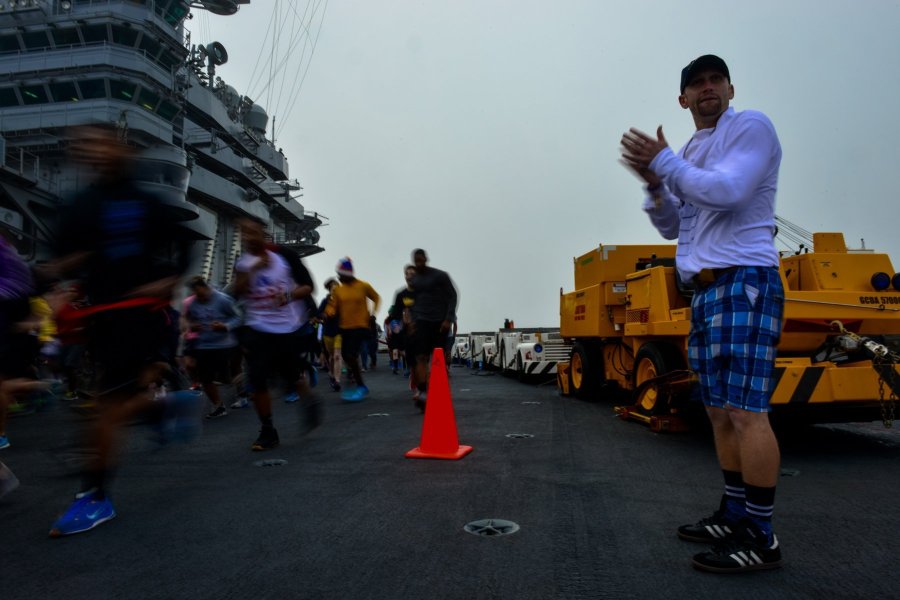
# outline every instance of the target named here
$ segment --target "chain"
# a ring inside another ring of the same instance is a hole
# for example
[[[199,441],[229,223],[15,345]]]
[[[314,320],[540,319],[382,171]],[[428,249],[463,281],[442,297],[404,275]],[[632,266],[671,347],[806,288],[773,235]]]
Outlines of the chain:
[[[898,376],[892,356],[888,355],[881,357],[876,357],[873,362],[879,375],[879,380],[878,384],[879,392],[879,399],[883,424],[885,428],[891,428],[895,419],[895,406],[898,398],[895,390],[898,389]],[[885,398],[885,383],[887,383],[890,390],[887,400]],[[891,381],[885,382],[885,373]]]

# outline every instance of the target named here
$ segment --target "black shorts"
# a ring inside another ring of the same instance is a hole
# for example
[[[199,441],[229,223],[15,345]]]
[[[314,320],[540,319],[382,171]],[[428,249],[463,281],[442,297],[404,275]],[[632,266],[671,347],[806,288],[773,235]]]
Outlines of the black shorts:
[[[167,362],[168,330],[169,326],[167,316],[161,311],[151,311],[141,308],[112,310],[94,314],[89,326],[89,351],[98,368],[101,394],[103,391],[136,389],[136,383],[142,371],[151,364],[157,362]]]
[[[36,336],[25,332],[16,331],[17,325],[28,317],[30,310],[28,298],[17,299],[0,301],[0,376],[7,378],[36,378],[36,363],[40,346]]]
[[[290,385],[299,381],[301,374],[307,370],[308,364],[303,355],[301,344],[301,339],[297,332],[287,333],[275,333],[261,332],[248,327],[244,333],[242,343],[245,347],[247,366],[247,377],[251,386],[254,391],[264,391],[268,389],[268,380],[271,376],[278,375],[285,379]]]
[[[393,334],[387,338],[387,345],[390,350],[405,350],[407,345],[407,337],[404,331]]]
[[[34,380],[37,376],[36,363],[40,347],[37,336],[26,333],[20,333],[16,332],[8,336],[2,343],[0,350],[0,378],[7,379],[24,378]]]
[[[414,355],[419,356],[426,355],[430,356],[435,348],[439,348],[444,349],[449,332],[442,332],[441,329],[442,322],[422,321],[416,321],[414,332],[411,337],[410,343],[410,347]]]
[[[370,333],[369,328],[358,328],[356,329],[341,329],[340,333],[342,341],[341,354],[345,361],[351,361],[356,359],[359,355],[361,346],[368,340]]]
[[[214,382],[227,383],[231,381],[231,368],[233,360],[233,356],[237,351],[237,347],[233,348],[203,349],[193,349],[192,355],[196,362],[196,375],[199,382],[205,384],[209,384]]]
[[[317,336],[317,329],[309,323],[300,328],[297,333],[299,337],[300,349],[301,352],[312,353],[319,353],[319,342]]]

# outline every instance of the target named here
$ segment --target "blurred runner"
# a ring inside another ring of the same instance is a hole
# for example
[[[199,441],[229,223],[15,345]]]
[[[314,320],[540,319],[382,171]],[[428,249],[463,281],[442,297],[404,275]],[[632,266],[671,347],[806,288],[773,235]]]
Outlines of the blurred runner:
[[[312,281],[307,271],[300,281],[295,281],[290,264],[280,253],[267,249],[264,223],[250,219],[241,219],[240,226],[245,253],[237,260],[234,293],[245,300],[245,330],[242,342],[245,348],[251,394],[261,425],[260,433],[251,448],[257,452],[277,447],[280,442],[272,417],[272,399],[268,384],[269,375],[278,374],[293,388],[304,403],[306,428],[311,429],[319,425],[321,408],[312,396],[302,376],[308,369],[303,353],[301,330],[307,320],[306,303],[301,301],[312,293]]]
[[[337,315],[329,317],[324,313],[330,301],[333,289],[340,284],[336,279],[330,278],[323,284],[328,293],[319,306],[318,311],[319,318],[322,323],[322,362],[326,367],[329,374],[332,391],[340,391],[341,387],[339,382],[342,368],[341,353],[341,341]]]
[[[195,366],[196,377],[213,407],[206,416],[208,420],[228,415],[221,398],[217,382],[230,382],[232,378],[230,372],[234,353],[238,352],[237,340],[233,332],[243,321],[237,311],[234,300],[227,295],[211,288],[201,276],[190,279],[189,286],[195,297],[186,309],[184,317],[190,331],[197,335],[192,344],[191,353]]]
[[[137,149],[120,140],[116,130],[100,126],[79,127],[72,149],[72,159],[80,162],[85,172],[95,171],[95,182],[76,197],[62,216],[59,231],[60,258],[47,270],[53,275],[76,274],[83,280],[84,290],[92,303],[87,331],[89,351],[99,375],[98,411],[89,443],[96,456],[84,469],[82,487],[67,511],[53,525],[49,534],[54,537],[84,532],[117,516],[107,491],[125,424],[139,415],[162,415],[164,402],[156,402],[151,388],[171,367],[167,359],[171,321],[164,308],[170,303],[173,290],[189,264],[189,240],[162,200],[136,186],[131,176]]]
[[[0,227],[0,450],[11,446],[5,429],[9,407],[18,395],[46,387],[36,380],[36,362],[38,350],[37,331],[40,325],[40,319],[32,313],[29,299],[34,288],[34,280],[29,266],[21,259],[13,246],[4,236],[4,230]]]

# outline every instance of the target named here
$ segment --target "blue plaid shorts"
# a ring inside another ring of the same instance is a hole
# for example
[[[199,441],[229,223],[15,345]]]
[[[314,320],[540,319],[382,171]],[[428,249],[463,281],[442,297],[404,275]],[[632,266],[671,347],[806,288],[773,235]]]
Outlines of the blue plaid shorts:
[[[688,356],[691,368],[699,375],[701,399],[705,405],[722,408],[727,406],[755,412],[768,412],[773,385],[773,372],[777,346],[781,333],[784,303],[784,291],[778,268],[771,267],[741,267],[725,274],[708,287],[696,291],[692,299],[691,330],[688,341]]]

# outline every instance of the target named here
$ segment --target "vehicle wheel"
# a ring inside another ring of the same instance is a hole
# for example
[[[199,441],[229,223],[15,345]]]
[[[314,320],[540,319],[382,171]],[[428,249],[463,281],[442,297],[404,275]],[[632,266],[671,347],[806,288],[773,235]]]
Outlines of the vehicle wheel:
[[[500,370],[502,375],[507,376],[511,375],[511,371],[507,365],[507,358],[505,352],[505,346],[501,346],[500,355],[499,353],[500,361]]]
[[[574,343],[570,357],[569,382],[570,392],[578,398],[587,398],[593,395],[598,388],[600,379],[597,369],[601,366],[598,361],[595,365],[594,356],[582,343]]]
[[[521,354],[517,353],[516,358],[516,375],[519,381],[525,383],[528,377],[525,371],[523,360]]]
[[[672,371],[685,368],[682,356],[675,348],[667,344],[650,342],[642,346],[636,355],[633,374],[634,382],[634,405],[645,415],[664,415],[670,412],[669,398],[662,394],[657,386],[652,384],[644,386],[643,384],[649,380],[666,374]]]

